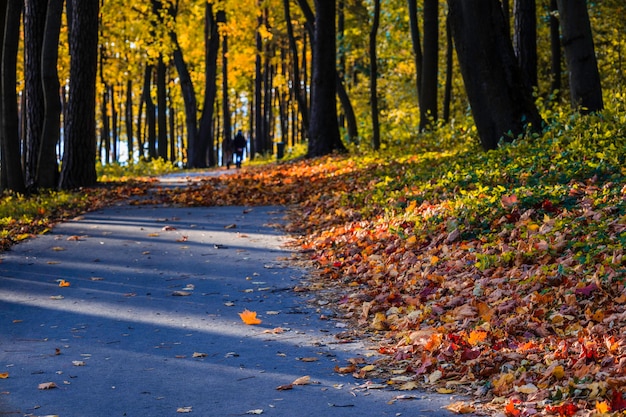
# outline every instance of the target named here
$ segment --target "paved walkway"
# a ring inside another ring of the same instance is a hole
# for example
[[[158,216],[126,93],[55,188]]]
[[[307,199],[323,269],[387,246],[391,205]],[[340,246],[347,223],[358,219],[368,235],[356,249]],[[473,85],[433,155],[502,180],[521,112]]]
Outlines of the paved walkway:
[[[291,254],[283,247],[286,238],[270,225],[282,221],[281,208],[178,208],[118,206],[95,212],[56,227],[53,232],[27,241],[0,255],[0,375],[8,378],[0,380],[0,415],[19,415],[76,417],[119,416],[175,416],[184,413],[200,416],[230,416],[258,414],[273,416],[393,416],[452,415],[441,407],[451,402],[449,396],[434,396],[416,392],[397,392],[373,388],[370,382],[334,372],[335,366],[346,366],[350,358],[361,356],[368,362],[367,351],[360,343],[341,343],[335,335],[343,330],[340,322],[320,319],[321,314],[310,293],[294,293],[291,288],[302,283],[305,272],[285,262]],[[246,309],[257,312],[261,325],[245,325],[237,314]],[[276,389],[308,375],[310,384],[294,385],[289,391]]]

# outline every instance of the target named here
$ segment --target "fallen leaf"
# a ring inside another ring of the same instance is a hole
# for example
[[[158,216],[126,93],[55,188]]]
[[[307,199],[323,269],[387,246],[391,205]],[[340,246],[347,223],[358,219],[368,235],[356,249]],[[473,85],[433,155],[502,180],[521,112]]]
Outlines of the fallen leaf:
[[[302,357],[304,358],[299,358],[297,359],[303,362],[314,362],[319,360],[319,358],[317,357]]]
[[[57,295],[55,296],[50,296],[50,299],[55,300],[61,300],[65,298],[61,295]]]
[[[292,385],[305,385],[310,384],[310,376],[306,375],[298,378],[292,382]]]
[[[293,389],[293,384],[287,384],[285,385],[281,385],[276,388],[276,390],[282,391],[286,390],[290,390]]]
[[[51,248],[53,249],[51,250],[56,251],[65,251],[65,248],[57,246]]]
[[[83,361],[72,361],[73,366],[84,366],[87,364]]]
[[[169,226],[165,226],[161,229],[164,231],[173,231],[178,230],[174,227],[172,226],[167,225]]]
[[[59,287],[70,287],[70,285],[71,285],[69,281],[64,280],[60,280],[59,283]]]
[[[460,414],[467,414],[471,413],[475,411],[475,408],[471,405],[465,402],[461,401],[456,402],[448,405],[444,407],[446,409],[455,413]]]
[[[0,373],[0,379],[5,379],[9,378],[9,373],[7,372],[3,373]]]
[[[197,352],[194,352],[192,356],[194,358],[203,358],[209,356],[205,353]]]
[[[47,383],[42,383],[38,385],[38,389],[41,390],[47,390],[57,388],[57,385],[53,382],[45,382]]]
[[[191,413],[192,411],[192,407],[190,406],[186,406],[184,407],[180,407],[176,410],[178,414],[179,413]]]
[[[603,401],[601,402],[596,402],[596,411],[601,414],[608,413],[610,410],[609,403],[608,405],[607,401]]]
[[[249,410],[245,413],[247,414],[254,415],[258,415],[263,414],[263,410],[261,409],[252,409],[254,410]]]
[[[231,224],[224,226],[224,229],[233,229],[237,227],[237,225],[233,223],[234,224]]]
[[[516,408],[515,405],[520,400],[516,401],[515,402],[512,398],[507,404],[505,408],[505,412],[507,416],[512,417],[519,417],[521,413],[521,411]]]
[[[174,291],[172,294],[172,296],[190,296],[191,294],[191,292],[185,291]]]
[[[256,317],[257,313],[256,312],[245,309],[242,313],[238,313],[244,323],[248,325],[254,325],[261,324],[263,320],[261,320]]]

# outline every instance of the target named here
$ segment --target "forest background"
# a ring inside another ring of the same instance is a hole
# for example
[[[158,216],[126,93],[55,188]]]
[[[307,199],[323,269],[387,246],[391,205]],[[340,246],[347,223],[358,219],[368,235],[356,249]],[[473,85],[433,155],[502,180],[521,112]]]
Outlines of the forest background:
[[[120,0],[51,2],[0,1],[3,10],[2,103],[2,242],[5,249],[67,217],[131,196],[148,195],[144,201],[196,205],[233,204],[281,204],[295,207],[288,231],[301,236],[300,245],[316,266],[328,298],[355,324],[351,338],[368,334],[387,358],[373,364],[350,364],[337,370],[362,378],[386,378],[387,385],[406,390],[422,387],[477,396],[477,403],[458,405],[459,413],[491,405],[512,416],[539,412],[560,415],[618,413],[625,409],[624,246],[626,242],[624,99],[624,7],[621,1],[527,1],[503,2],[373,1],[261,2],[154,1],[128,5]],[[250,159],[267,161],[279,155],[292,162],[245,169],[225,179],[210,179],[182,190],[151,190],[150,182],[109,183],[107,188],[81,188],[128,174],[151,174],[177,169],[225,165],[233,130],[247,132]],[[331,75],[316,79],[314,53],[321,57],[324,50],[331,53]],[[316,49],[317,31],[332,34],[335,48]],[[317,103],[313,94],[329,81],[332,102]],[[590,30],[573,36],[562,21],[567,15],[574,27]],[[346,150],[349,155],[296,160]],[[587,55],[571,55],[571,46]]]

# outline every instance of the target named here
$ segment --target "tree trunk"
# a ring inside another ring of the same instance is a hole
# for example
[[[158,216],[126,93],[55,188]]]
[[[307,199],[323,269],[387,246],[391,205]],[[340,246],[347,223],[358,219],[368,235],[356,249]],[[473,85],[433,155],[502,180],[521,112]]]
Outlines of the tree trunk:
[[[557,0],[561,26],[562,38],[569,75],[570,92],[572,108],[580,108],[582,113],[596,112],[603,109],[602,91],[595,53],[589,17],[585,0]]]
[[[214,141],[214,135],[212,125],[214,112],[215,100],[217,93],[216,77],[217,75],[217,60],[219,49],[219,38],[217,18],[213,10],[213,4],[207,2],[206,6],[205,25],[205,87],[203,108],[197,140],[197,145],[193,153],[195,158],[192,162],[192,167],[198,168],[202,168],[215,165],[215,159],[213,151]]]
[[[337,117],[336,94],[337,89],[335,60],[336,56],[335,23],[335,0],[315,0],[315,26],[313,46],[313,73],[311,87],[312,91],[311,104],[311,114],[308,149],[308,157],[314,157],[329,154],[335,151],[345,152],[346,150],[340,138]]]
[[[43,188],[57,188],[59,177],[59,172],[55,148],[60,138],[60,118],[61,112],[60,85],[57,68],[58,58],[58,48],[63,8],[63,0],[48,0],[47,12],[42,50],[42,85],[44,97],[44,104],[45,112],[41,138],[41,144],[39,152],[36,179],[36,184]]]
[[[157,136],[157,157],[167,161],[168,140],[167,125],[167,96],[166,73],[166,67],[162,57],[160,55],[157,63],[156,74],[157,102],[157,127],[158,131]]]
[[[417,0],[408,0],[408,8],[410,29],[416,72],[416,90],[419,104],[421,94],[422,66],[422,59],[423,61],[418,21]]]
[[[438,0],[424,0],[424,40],[421,87],[420,108],[420,131],[429,128],[433,122],[437,120],[438,106],[437,100],[438,72],[438,48],[439,50],[438,35],[439,28],[438,21]]]
[[[486,150],[495,149],[501,139],[510,140],[524,133],[528,126],[536,132],[541,128],[542,120],[534,104],[530,90],[524,85],[515,57],[510,39],[506,32],[506,27],[501,6],[498,0],[448,0],[450,19],[459,63],[468,97],[482,146]]]
[[[377,87],[377,79],[378,73],[377,62],[376,39],[380,21],[380,0],[374,0],[374,12],[372,24],[369,37],[370,72],[370,108],[372,120],[372,148],[376,151],[380,149],[380,132]]]
[[[156,149],[156,107],[152,99],[151,91],[152,77],[154,67],[151,65],[147,65],[144,72],[143,96],[143,100],[146,105],[146,124],[148,148],[148,159],[155,159],[157,154]]]
[[[449,123],[452,90],[453,68],[453,55],[454,49],[453,44],[451,27],[449,18],[446,18],[446,72],[444,93],[443,112],[443,119],[445,123]]]
[[[42,82],[42,67],[41,63],[43,42],[47,10],[47,1],[39,0],[26,0],[24,11],[24,44],[25,105],[25,144],[25,180],[27,187],[36,187],[36,173],[44,121],[45,111]]]
[[[557,0],[550,0],[550,17],[549,21],[550,31],[551,61],[551,93],[561,90],[561,74],[562,70],[561,65],[561,53],[559,19],[557,16],[558,13]]]
[[[257,20],[257,30],[255,36],[256,47],[255,66],[254,95],[254,131],[250,138],[250,159],[254,159],[257,152],[262,148],[262,144],[265,133],[263,129],[264,126],[263,119],[264,110],[263,112],[263,66],[262,57],[263,47],[260,29],[264,23],[262,13],[258,13]],[[260,8],[261,2],[257,0],[257,4]]]
[[[358,141],[358,128],[353,108],[343,82],[340,78],[335,66],[333,66],[335,73],[336,85],[335,89],[338,96],[344,112],[348,129],[348,135],[351,141]],[[317,14],[314,14],[306,0],[297,0],[302,10],[306,20],[305,26],[313,44],[315,43],[315,28],[317,24]],[[312,45],[312,60],[315,61],[315,54],[316,48]],[[335,42],[333,42],[333,55],[336,55],[336,50]],[[339,149],[346,150],[342,143]],[[329,0],[323,0],[323,3],[330,3]],[[312,107],[309,114],[312,119]],[[334,1],[331,6],[335,9]],[[333,33],[335,28],[333,19]],[[336,112],[336,101],[335,103],[335,114]],[[312,79],[311,84],[315,81]],[[306,81],[306,76],[303,77]]]
[[[23,6],[23,0],[9,0],[2,5],[6,11],[4,25],[2,48],[2,69],[1,74],[2,86],[2,169],[2,173],[6,175],[2,181],[7,189],[20,193],[26,193],[26,188],[21,163],[20,141],[19,134],[19,122],[16,90],[17,78],[16,74],[17,58],[20,36],[20,25]]]
[[[223,123],[222,157],[222,164],[227,165],[229,156],[232,160],[230,145],[232,136],[231,116],[229,94],[228,71],[228,35],[224,33],[222,40],[222,101]],[[224,13],[224,23],[226,23],[226,16]]]
[[[537,87],[538,83],[537,76],[537,60],[536,5],[535,0],[515,0],[514,5],[514,48],[524,81],[531,87]]]
[[[98,34],[99,0],[68,0],[73,3],[72,12],[73,27],[70,36],[70,53],[71,57],[70,76],[70,89],[68,105],[68,117],[61,176],[60,181],[61,188],[68,189],[95,185],[97,181],[95,165],[96,161],[96,123],[95,119]]]
[[[309,112],[306,99],[303,95],[303,91],[301,87],[301,83],[299,65],[299,56],[291,19],[289,0],[283,0],[283,1],[289,44],[292,57],[292,73],[294,89],[293,90],[298,107],[299,112],[302,119],[303,129],[308,133],[309,123]]]
[[[118,114],[116,105],[115,94],[115,85],[111,85],[109,88],[110,93],[111,113],[111,158],[113,162],[118,162],[118,141],[119,137],[118,126]]]
[[[132,79],[128,79],[126,87],[126,94],[125,111],[124,115],[125,119],[126,137],[127,142],[128,160],[129,164],[133,163],[134,159],[133,129],[133,99],[132,101],[133,93],[132,89],[133,87]]]

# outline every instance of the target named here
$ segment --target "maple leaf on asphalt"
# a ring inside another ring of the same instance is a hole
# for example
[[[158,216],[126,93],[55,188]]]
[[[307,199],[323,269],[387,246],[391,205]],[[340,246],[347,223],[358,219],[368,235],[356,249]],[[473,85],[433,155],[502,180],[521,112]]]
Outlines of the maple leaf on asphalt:
[[[261,324],[262,322],[263,321],[257,318],[257,314],[256,312],[245,309],[242,313],[238,313],[244,323],[248,325],[254,325]]]

